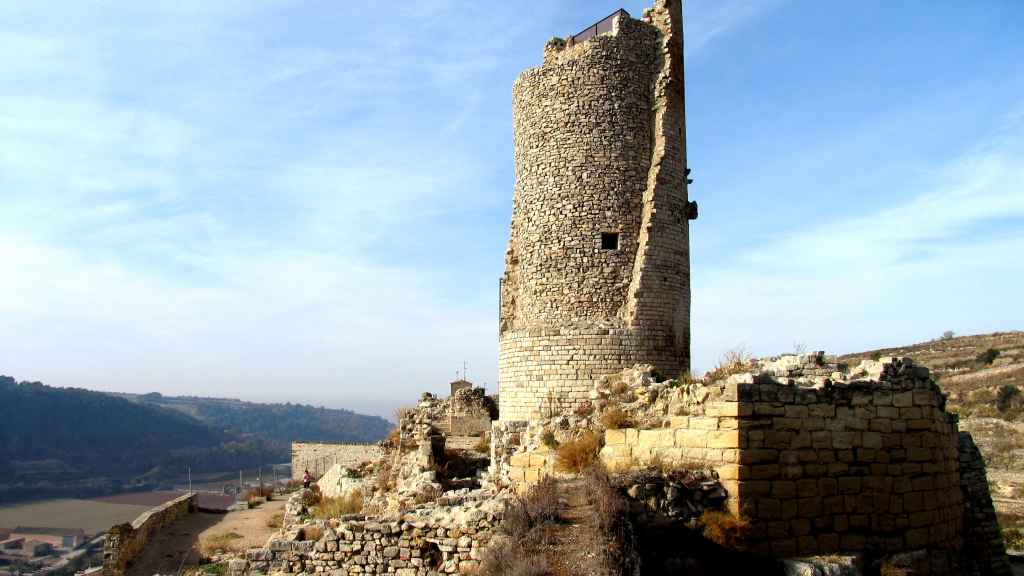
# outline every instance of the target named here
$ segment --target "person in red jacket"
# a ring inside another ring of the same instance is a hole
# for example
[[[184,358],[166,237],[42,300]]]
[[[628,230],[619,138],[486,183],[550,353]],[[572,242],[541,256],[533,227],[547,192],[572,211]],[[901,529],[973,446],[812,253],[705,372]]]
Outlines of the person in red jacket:
[[[304,488],[308,489],[309,488],[312,481],[312,477],[308,469],[306,469],[303,476],[303,482]]]

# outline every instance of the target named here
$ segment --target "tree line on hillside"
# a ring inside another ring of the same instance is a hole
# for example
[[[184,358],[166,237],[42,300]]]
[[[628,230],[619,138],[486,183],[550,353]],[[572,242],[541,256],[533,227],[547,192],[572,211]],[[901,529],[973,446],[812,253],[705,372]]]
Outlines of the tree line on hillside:
[[[336,441],[370,441],[382,438],[387,433],[388,421],[347,411],[322,409],[296,405],[263,405],[233,401],[207,402],[192,398],[198,417],[160,404],[151,394],[145,401],[133,401],[124,397],[76,388],[55,388],[36,382],[18,382],[10,376],[0,376],[0,501],[7,494],[31,494],[33,488],[53,495],[61,485],[69,486],[83,479],[105,479],[96,486],[115,486],[122,482],[154,482],[179,476],[189,466],[193,472],[221,472],[288,461],[292,439]]]

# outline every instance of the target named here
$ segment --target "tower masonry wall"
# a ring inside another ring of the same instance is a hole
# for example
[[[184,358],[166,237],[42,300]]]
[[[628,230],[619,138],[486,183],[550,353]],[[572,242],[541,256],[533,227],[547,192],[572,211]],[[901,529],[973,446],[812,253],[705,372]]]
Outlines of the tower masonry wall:
[[[683,101],[681,12],[677,0],[659,0],[641,21],[620,13],[610,31],[579,43],[557,39],[548,42],[542,66],[522,72],[513,89],[516,178],[510,239],[501,290],[499,376],[501,420],[522,420],[536,417],[542,405],[553,398],[569,408],[584,401],[594,378],[640,363],[652,364],[659,372],[674,376],[689,366],[689,261]]]

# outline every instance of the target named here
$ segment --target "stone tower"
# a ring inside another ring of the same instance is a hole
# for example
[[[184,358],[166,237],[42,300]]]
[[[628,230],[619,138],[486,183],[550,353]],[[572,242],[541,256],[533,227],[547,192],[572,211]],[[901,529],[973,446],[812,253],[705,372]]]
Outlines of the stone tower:
[[[501,285],[499,379],[501,420],[527,420],[548,409],[567,410],[585,401],[595,379],[638,363],[652,364],[660,373],[672,378],[690,367],[690,301],[688,220],[696,217],[696,205],[688,201],[685,135],[681,0],[656,0],[639,21],[620,10],[577,35],[547,42],[542,66],[524,71],[512,87],[516,178],[510,237]]]

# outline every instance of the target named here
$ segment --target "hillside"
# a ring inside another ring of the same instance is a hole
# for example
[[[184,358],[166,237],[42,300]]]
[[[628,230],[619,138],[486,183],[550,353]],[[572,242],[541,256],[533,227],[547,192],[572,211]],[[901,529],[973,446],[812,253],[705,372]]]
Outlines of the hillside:
[[[212,426],[243,435],[256,435],[270,442],[288,445],[294,440],[323,441],[372,442],[382,439],[393,425],[383,418],[359,414],[346,409],[333,409],[297,404],[265,404],[241,401],[234,399],[191,397],[170,397],[155,393],[141,395],[123,394],[116,395],[140,404],[158,407],[180,412]]]
[[[985,457],[994,500],[1005,528],[1011,525],[1024,527],[1024,331],[1008,332],[945,338],[904,347],[875,350],[841,357],[852,365],[862,359],[880,356],[908,356],[929,368],[948,398],[949,410],[960,415],[960,429],[971,432]]]
[[[190,398],[165,398],[157,394],[140,396],[116,395],[74,388],[55,388],[36,382],[17,382],[7,375],[0,379],[0,501],[51,496],[79,496],[101,494],[131,488],[154,487],[167,480],[177,478],[188,466],[195,472],[222,472],[289,460],[291,439],[334,441],[373,441],[384,437],[390,425],[384,419],[346,411],[287,404],[264,405],[233,400]]]

